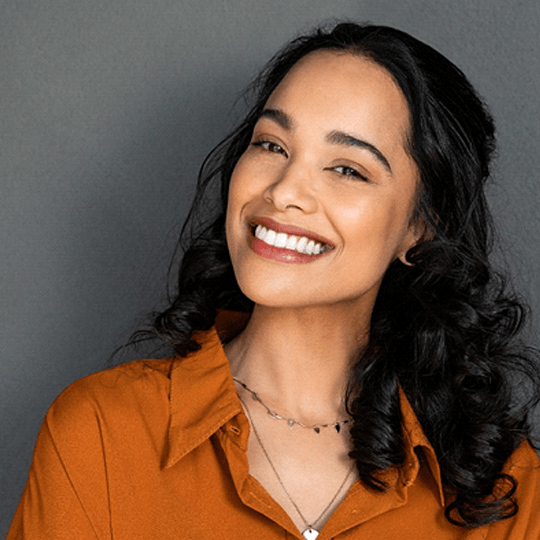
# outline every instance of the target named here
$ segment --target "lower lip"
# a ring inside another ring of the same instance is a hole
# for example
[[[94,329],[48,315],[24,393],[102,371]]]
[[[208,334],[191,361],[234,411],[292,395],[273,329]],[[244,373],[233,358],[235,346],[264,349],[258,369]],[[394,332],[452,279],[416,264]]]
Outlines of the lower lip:
[[[324,256],[329,252],[324,252],[317,255],[309,255],[292,250],[271,246],[257,238],[252,238],[251,249],[258,255],[264,258],[280,262],[295,264],[303,264],[311,262]]]

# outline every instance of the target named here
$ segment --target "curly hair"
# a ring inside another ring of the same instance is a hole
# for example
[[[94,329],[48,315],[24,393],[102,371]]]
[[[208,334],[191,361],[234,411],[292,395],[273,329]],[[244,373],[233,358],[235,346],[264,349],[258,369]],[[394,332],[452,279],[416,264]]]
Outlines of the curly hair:
[[[184,253],[179,266],[175,293],[165,311],[153,314],[151,329],[136,334],[134,340],[155,336],[170,345],[178,356],[186,356],[201,347],[194,332],[207,330],[214,324],[219,308],[250,312],[254,304],[240,292],[232,267],[225,238],[225,216],[231,172],[251,140],[252,132],[268,98],[293,65],[305,55],[321,49],[363,56],[381,65],[392,75],[408,102],[411,126],[406,148],[418,167],[420,180],[415,217],[423,219],[429,234],[406,254],[410,266],[394,261],[384,277],[372,315],[369,341],[352,370],[345,402],[353,418],[351,458],[356,462],[360,478],[370,489],[383,491],[388,488],[377,473],[401,465],[405,459],[399,394],[400,388],[405,392],[438,458],[450,504],[445,509],[447,519],[458,526],[475,527],[513,516],[517,511],[515,479],[503,473],[503,465],[518,446],[530,436],[529,413],[538,400],[540,382],[535,366],[536,353],[522,345],[518,338],[526,312],[521,302],[508,292],[504,279],[493,269],[488,258],[493,243],[493,227],[484,191],[495,146],[493,122],[481,99],[461,71],[437,51],[402,31],[387,27],[346,23],[296,38],[274,57],[249,89],[255,102],[239,126],[208,155],[200,170],[196,196],[178,243]],[[531,390],[527,399],[519,397],[516,385],[525,380]]]

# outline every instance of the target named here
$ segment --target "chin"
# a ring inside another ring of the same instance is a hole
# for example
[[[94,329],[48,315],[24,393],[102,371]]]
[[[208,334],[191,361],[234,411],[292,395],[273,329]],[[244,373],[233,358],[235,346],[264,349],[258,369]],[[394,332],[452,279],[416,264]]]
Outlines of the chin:
[[[321,297],[320,291],[313,287],[308,290],[302,290],[298,284],[290,284],[281,282],[277,283],[272,283],[268,281],[263,282],[258,280],[248,279],[250,280],[239,280],[239,284],[240,288],[245,295],[247,297],[257,305],[270,308],[291,309],[307,308],[327,306],[336,306],[340,301],[340,299],[325,299]]]
[[[252,280],[238,280],[239,286],[244,295],[257,305],[276,308],[287,308],[298,307],[298,302],[299,298],[292,292],[290,287],[271,285],[267,282],[263,284],[255,282]]]

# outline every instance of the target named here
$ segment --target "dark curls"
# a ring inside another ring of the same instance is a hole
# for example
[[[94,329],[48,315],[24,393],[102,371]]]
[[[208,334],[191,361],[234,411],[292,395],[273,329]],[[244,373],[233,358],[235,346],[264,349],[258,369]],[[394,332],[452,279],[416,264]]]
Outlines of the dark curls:
[[[343,23],[328,31],[321,29],[293,41],[274,57],[251,88],[256,100],[243,121],[206,159],[199,174],[197,194],[181,236],[182,255],[175,294],[166,310],[154,316],[151,330],[136,335],[135,340],[154,335],[170,345],[182,357],[200,348],[194,332],[211,328],[219,308],[250,312],[253,304],[239,290],[228,253],[225,235],[225,216],[230,178],[236,163],[249,144],[254,127],[270,94],[299,59],[319,49],[364,56],[384,67],[391,74],[408,101],[411,125],[407,149],[421,173],[415,219],[425,227],[426,237],[406,254],[411,266],[396,261],[388,268],[373,312],[369,345],[359,356],[348,383],[347,406],[354,420],[351,431],[354,447],[350,455],[355,460],[362,482],[374,490],[386,490],[378,472],[402,465],[404,458],[399,391],[403,389],[438,457],[449,502],[445,517],[457,526],[476,527],[513,516],[518,510],[514,496],[516,481],[501,470],[513,451],[530,436],[529,412],[538,399],[539,378],[535,364],[535,353],[521,345],[517,337],[524,320],[524,308],[506,289],[504,280],[493,270],[488,259],[492,241],[492,223],[484,192],[494,145],[494,126],[488,111],[461,71],[438,52],[407,34],[393,28]],[[516,391],[516,386],[530,389],[528,400]]]

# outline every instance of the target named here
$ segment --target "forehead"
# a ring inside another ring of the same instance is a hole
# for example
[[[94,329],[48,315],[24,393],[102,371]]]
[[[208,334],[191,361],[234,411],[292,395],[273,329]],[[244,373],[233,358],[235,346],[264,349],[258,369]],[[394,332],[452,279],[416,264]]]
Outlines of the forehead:
[[[351,129],[357,128],[361,125],[362,130],[368,130],[376,137],[390,131],[401,134],[400,142],[404,143],[409,130],[409,108],[404,95],[392,76],[385,68],[364,56],[356,53],[323,50],[310,53],[298,61],[290,70],[268,99],[265,107],[282,109],[293,118],[297,114],[302,120],[311,115],[312,122],[317,118],[328,124],[334,123],[337,127]]]

